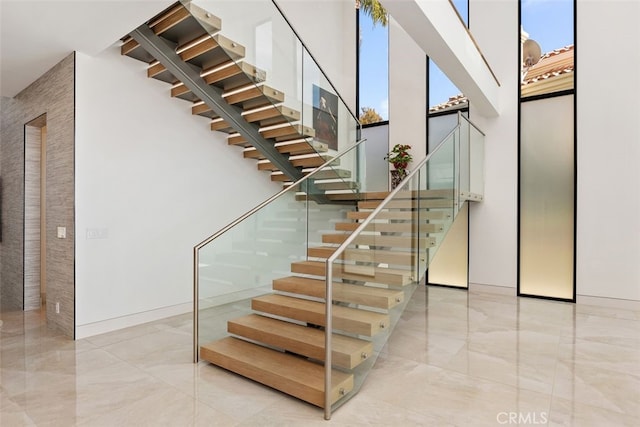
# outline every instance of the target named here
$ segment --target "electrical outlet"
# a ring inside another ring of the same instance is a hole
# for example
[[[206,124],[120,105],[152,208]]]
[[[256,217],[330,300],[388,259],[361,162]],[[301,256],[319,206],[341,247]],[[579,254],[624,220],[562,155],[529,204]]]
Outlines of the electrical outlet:
[[[60,312],[60,303],[58,302],[55,303],[55,308],[56,314],[59,314]]]

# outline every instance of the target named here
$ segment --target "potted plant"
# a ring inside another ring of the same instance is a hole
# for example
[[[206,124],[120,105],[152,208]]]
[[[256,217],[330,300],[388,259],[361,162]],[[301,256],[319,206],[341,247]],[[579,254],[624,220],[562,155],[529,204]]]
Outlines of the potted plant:
[[[392,178],[392,189],[397,187],[397,185],[408,175],[407,165],[411,162],[413,158],[409,151],[412,147],[410,145],[402,144],[396,144],[387,154],[384,159],[393,165],[394,168],[391,172]]]

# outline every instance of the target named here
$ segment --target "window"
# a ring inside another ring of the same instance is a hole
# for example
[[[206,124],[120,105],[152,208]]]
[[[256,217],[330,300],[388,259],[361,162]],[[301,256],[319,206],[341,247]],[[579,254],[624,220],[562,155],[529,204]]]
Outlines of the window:
[[[359,109],[358,114],[363,124],[388,120],[388,45],[388,27],[378,23],[374,23],[371,17],[361,9],[358,10],[359,18],[359,85],[358,89]]]
[[[536,96],[574,89],[574,0],[521,0],[521,37],[522,57],[521,90],[522,97]]]

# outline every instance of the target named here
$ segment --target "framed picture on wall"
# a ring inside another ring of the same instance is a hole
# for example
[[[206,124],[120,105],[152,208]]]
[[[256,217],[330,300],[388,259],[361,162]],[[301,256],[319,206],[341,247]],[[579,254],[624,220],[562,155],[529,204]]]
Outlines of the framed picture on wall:
[[[338,96],[318,86],[313,85],[313,127],[315,130],[315,136],[316,140],[326,143],[329,149],[338,150],[338,118],[337,114],[338,108]]]

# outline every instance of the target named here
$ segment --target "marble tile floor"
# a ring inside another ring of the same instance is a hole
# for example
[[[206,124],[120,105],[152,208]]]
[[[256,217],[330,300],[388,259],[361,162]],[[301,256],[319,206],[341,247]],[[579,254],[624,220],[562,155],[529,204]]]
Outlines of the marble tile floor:
[[[196,365],[191,362],[191,315],[185,315],[76,341],[65,338],[47,328],[41,311],[0,313],[0,427],[27,426],[405,426],[490,426],[513,425],[585,426],[635,426],[640,416],[640,311],[521,298],[505,294],[419,286],[359,394],[335,412],[331,421],[324,421],[322,410],[203,362]]]

